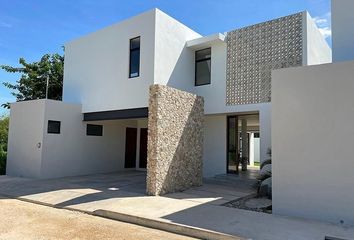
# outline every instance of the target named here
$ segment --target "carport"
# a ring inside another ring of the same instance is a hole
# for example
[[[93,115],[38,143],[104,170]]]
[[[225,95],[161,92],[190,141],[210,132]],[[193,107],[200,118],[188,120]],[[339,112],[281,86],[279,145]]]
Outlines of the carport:
[[[120,138],[123,143],[124,141],[124,149],[121,148],[119,153],[124,160],[124,169],[134,169],[145,170],[147,165],[147,149],[148,131],[147,124],[148,110],[147,106],[142,108],[138,108],[118,110],[106,111],[83,113],[83,121],[92,126],[99,126],[103,127],[105,123],[112,123],[123,124],[123,134],[121,130]]]

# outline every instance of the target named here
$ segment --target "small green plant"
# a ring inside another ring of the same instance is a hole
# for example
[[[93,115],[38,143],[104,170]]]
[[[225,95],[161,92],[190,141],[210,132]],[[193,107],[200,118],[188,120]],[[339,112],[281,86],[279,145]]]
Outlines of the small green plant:
[[[2,175],[6,174],[6,168],[7,150],[8,130],[9,124],[9,117],[7,116],[3,116],[1,117],[0,118],[0,175]]]
[[[6,173],[6,165],[7,153],[1,149],[0,150],[0,175],[5,175]]]

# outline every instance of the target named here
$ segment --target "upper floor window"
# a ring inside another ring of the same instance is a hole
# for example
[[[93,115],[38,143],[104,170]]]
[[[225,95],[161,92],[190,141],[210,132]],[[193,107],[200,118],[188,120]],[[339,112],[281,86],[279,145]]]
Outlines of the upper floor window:
[[[138,77],[140,72],[140,37],[135,37],[137,38],[130,39],[130,53],[129,74],[129,78],[131,78]]]
[[[200,50],[195,52],[195,86],[210,84],[211,80],[211,48],[207,48],[207,49]]]

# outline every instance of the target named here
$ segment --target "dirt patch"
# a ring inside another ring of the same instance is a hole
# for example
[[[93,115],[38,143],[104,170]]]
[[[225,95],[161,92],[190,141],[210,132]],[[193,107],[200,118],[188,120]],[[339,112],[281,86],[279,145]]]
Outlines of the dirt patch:
[[[62,209],[58,209],[34,204],[17,200],[0,198],[0,240],[6,240],[24,239],[29,240],[49,240],[70,239],[74,240],[89,239],[109,239],[132,240],[155,239],[188,240],[195,239],[162,231],[139,226],[122,222],[106,219],[77,212]]]

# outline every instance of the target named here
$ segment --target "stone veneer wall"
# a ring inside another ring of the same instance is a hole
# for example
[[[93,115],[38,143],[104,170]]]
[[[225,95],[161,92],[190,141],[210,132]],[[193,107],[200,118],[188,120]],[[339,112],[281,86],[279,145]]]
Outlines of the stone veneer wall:
[[[203,98],[193,94],[162,85],[151,85],[150,90],[148,128],[148,149],[147,172],[147,195],[160,195],[172,192],[181,191],[189,188],[193,186],[200,186],[202,183],[202,163],[203,141],[204,115],[204,102]]]

